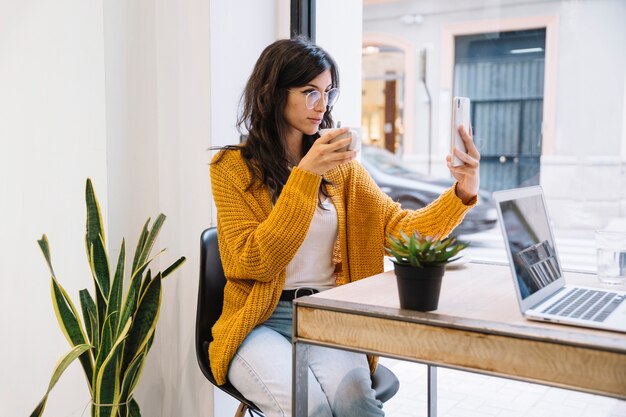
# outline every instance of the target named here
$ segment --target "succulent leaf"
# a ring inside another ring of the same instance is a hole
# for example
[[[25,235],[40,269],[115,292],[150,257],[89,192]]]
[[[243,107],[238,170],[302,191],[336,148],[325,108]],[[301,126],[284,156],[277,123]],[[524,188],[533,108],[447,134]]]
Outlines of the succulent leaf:
[[[458,259],[456,256],[460,251],[469,246],[469,242],[458,241],[455,236],[440,239],[438,235],[432,236],[421,236],[415,229],[409,236],[405,231],[401,230],[398,236],[388,235],[388,243],[385,249],[386,253],[394,258],[392,261],[399,264],[410,265],[417,267],[440,266]]]

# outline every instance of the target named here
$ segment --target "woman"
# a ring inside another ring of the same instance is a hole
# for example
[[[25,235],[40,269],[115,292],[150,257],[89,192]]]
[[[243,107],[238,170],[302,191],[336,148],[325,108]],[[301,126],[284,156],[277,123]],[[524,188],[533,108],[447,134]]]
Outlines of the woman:
[[[303,38],[276,41],[263,51],[245,88],[239,128],[248,132],[246,143],[240,146],[226,146],[211,163],[212,190],[217,209],[218,237],[223,266],[227,278],[222,315],[212,330],[214,339],[209,348],[212,370],[218,383],[230,382],[269,417],[291,416],[291,338],[292,300],[296,296],[323,290],[382,272],[386,235],[417,229],[423,235],[448,235],[475,203],[479,184],[479,154],[469,134],[461,131],[469,153],[454,152],[466,165],[453,168],[448,154],[448,167],[458,182],[427,207],[417,211],[403,210],[377,187],[350,150],[339,151],[351,142],[350,138],[329,142],[348,129],[335,129],[318,138],[318,129],[332,127],[331,110],[339,95],[338,71],[333,59],[322,49]],[[311,346],[309,352],[309,415],[330,417],[383,416],[382,404],[376,400],[369,375],[377,363],[363,354]]]

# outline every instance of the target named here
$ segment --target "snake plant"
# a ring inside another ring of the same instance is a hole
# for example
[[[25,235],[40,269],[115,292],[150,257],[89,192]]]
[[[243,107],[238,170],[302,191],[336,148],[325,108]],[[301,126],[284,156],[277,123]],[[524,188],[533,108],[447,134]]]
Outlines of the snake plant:
[[[469,242],[458,241],[455,237],[449,237],[442,239],[429,236],[423,237],[415,230],[409,237],[404,231],[400,231],[400,238],[389,235],[389,244],[385,249],[387,254],[393,257],[391,260],[398,264],[419,267],[442,266],[459,258],[455,257],[461,250],[469,246]]]
[[[87,210],[85,242],[87,257],[94,286],[94,296],[86,289],[79,291],[80,313],[58,280],[52,266],[49,243],[45,233],[38,242],[51,274],[51,288],[53,307],[62,331],[72,348],[57,363],[45,394],[30,416],[42,416],[50,392],[64,371],[77,358],[83,369],[91,396],[91,417],[137,417],[141,415],[138,404],[132,396],[141,376],[146,356],[153,342],[160,308],[162,287],[161,281],[179,267],[186,259],[181,257],[164,270],[154,274],[148,267],[153,259],[150,254],[165,219],[164,214],[159,214],[151,228],[149,218],[144,225],[133,257],[128,290],[123,294],[126,259],[125,241],[122,240],[119,257],[113,269],[109,263],[100,207],[90,179],[86,181],[86,206]]]

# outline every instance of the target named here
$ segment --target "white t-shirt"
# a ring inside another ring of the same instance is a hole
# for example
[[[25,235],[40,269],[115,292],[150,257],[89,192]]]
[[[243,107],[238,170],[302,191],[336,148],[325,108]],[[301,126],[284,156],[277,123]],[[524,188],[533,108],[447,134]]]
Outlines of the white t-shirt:
[[[304,287],[308,287],[323,290],[331,288],[336,286],[334,274],[335,267],[332,262],[334,246],[337,238],[338,228],[337,212],[330,198],[326,198],[322,203],[325,210],[317,207],[306,237],[295,256],[286,268],[286,278],[284,289],[289,290]]]

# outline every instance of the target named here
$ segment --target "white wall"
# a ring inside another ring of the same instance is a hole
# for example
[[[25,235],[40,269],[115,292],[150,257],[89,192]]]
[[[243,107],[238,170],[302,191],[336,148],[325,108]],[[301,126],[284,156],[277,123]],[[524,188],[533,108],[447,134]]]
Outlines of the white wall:
[[[0,138],[4,151],[0,153],[0,213],[2,217],[0,240],[1,272],[0,287],[1,353],[5,361],[0,378],[0,396],[4,415],[28,415],[43,395],[56,360],[70,348],[57,326],[50,300],[49,276],[35,240],[45,231],[51,240],[53,260],[61,282],[73,297],[79,289],[92,286],[84,252],[84,186],[86,177],[92,177],[103,208],[112,258],[116,255],[122,235],[132,249],[145,218],[163,212],[169,215],[158,245],[168,247],[163,264],[185,254],[189,259],[179,273],[165,281],[161,314],[156,339],[136,395],[145,416],[212,415],[211,388],[198,369],[193,343],[200,231],[210,223],[210,195],[207,163],[210,131],[209,5],[204,1],[165,2],[138,1],[81,2],[81,1],[2,3],[0,17]],[[90,400],[80,367],[76,363],[70,367],[50,396],[45,415],[80,416]]]
[[[211,66],[211,146],[220,146],[239,143],[239,134],[236,129],[236,122],[239,103],[243,89],[255,63],[264,48],[277,39],[289,37],[289,12],[290,2],[285,0],[267,0],[259,1],[237,0],[225,1],[215,0],[210,2]],[[214,416],[227,416],[233,414],[238,404],[231,397],[215,388]],[[214,211],[211,218],[215,219]]]
[[[164,282],[162,303],[156,338],[136,394],[144,416],[193,416],[208,415],[212,406],[211,387],[199,371],[195,355],[194,332],[200,232],[210,223],[210,204],[207,149],[210,145],[210,59],[209,6],[205,1],[189,0],[178,2],[143,0],[139,1],[111,0],[105,3],[104,21],[106,72],[107,136],[109,195],[110,207],[108,219],[112,247],[118,248],[122,237],[126,236],[128,252],[132,251],[143,223],[150,216],[153,220],[160,211],[168,216],[161,234],[159,248],[167,246],[168,252],[162,257],[161,268],[183,254],[188,259],[178,272]]]
[[[144,220],[163,212],[168,216],[158,246],[168,248],[162,266],[185,254],[187,263],[165,282],[157,335],[136,395],[145,417],[232,415],[236,404],[218,395],[214,403],[212,389],[198,369],[193,342],[195,319],[200,232],[212,222],[208,164],[211,153],[206,149],[239,141],[235,125],[237,104],[245,82],[261,50],[274,39],[289,36],[289,0],[264,0],[259,2],[186,0],[174,3],[163,0],[85,2],[76,0],[15,2],[0,1],[0,139],[4,149],[0,154],[0,246],[0,333],[5,342],[0,345],[5,364],[0,377],[0,397],[5,415],[28,415],[43,394],[55,363],[69,348],[56,323],[50,300],[48,273],[35,241],[46,231],[51,241],[53,260],[61,282],[73,297],[78,290],[92,285],[84,253],[84,185],[86,177],[92,177],[103,208],[111,258],[117,258],[121,236],[127,237],[127,251],[132,251]],[[46,415],[81,416],[90,399],[79,364],[72,365],[50,396]]]
[[[55,363],[69,348],[55,318],[50,295],[50,277],[36,241],[43,233],[47,233],[51,246],[52,260],[60,282],[78,304],[77,290],[92,286],[84,246],[84,187],[87,176],[92,178],[105,214],[107,207],[107,190],[104,93],[105,88],[102,13],[102,1],[62,0],[53,2],[32,0],[28,2],[0,1],[0,177],[0,352],[3,362],[0,374],[0,402],[5,416],[28,416],[45,392]],[[81,368],[76,362],[63,376],[49,399],[46,416],[80,416],[89,398]]]
[[[341,121],[343,126],[361,127],[361,120],[362,95],[361,91],[362,79],[361,75],[362,25],[362,15],[363,11],[362,0],[344,0],[340,2],[332,0],[316,0],[316,42],[331,54],[339,66],[340,86],[340,98],[333,110],[333,117],[335,121]]]

